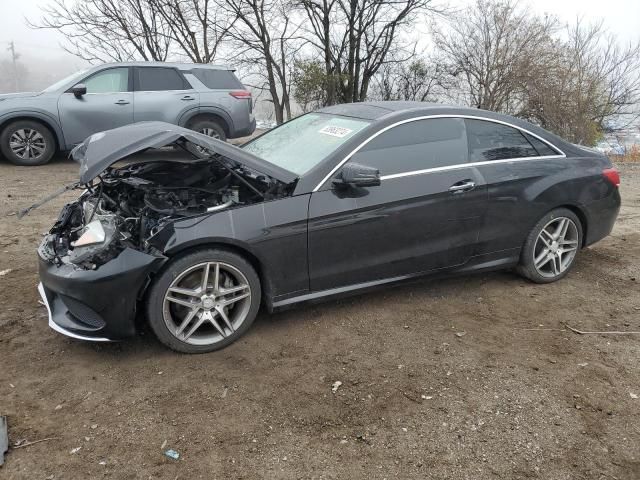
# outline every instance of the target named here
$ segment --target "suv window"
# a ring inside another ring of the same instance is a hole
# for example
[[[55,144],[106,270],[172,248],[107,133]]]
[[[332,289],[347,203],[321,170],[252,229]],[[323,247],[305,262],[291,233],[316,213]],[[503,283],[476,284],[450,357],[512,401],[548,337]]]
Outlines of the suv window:
[[[239,81],[232,71],[208,69],[194,69],[190,72],[209,89],[225,89],[229,90],[238,89],[244,89],[244,85]]]
[[[140,91],[156,91],[179,90],[189,89],[193,88],[188,83],[176,69],[163,67],[137,67],[135,77],[135,90]]]
[[[469,149],[469,157],[471,162],[476,162],[496,160],[540,156],[535,148],[520,130],[504,125],[484,120],[466,119],[467,133]]]
[[[98,72],[83,81],[87,89],[87,93],[105,93],[128,92],[129,68],[124,67],[122,68],[114,68]]]
[[[467,163],[467,142],[465,132],[464,121],[459,118],[440,118],[413,121],[395,127],[381,134],[366,145],[352,157],[351,161],[378,168],[382,176],[386,175]]]

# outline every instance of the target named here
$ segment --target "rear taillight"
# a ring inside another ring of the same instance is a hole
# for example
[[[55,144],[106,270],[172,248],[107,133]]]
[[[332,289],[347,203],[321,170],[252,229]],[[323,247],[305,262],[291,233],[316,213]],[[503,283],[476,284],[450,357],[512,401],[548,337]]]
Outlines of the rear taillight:
[[[620,179],[619,172],[614,168],[608,168],[603,170],[603,175],[610,183],[616,187],[619,187],[620,183]]]
[[[242,90],[235,90],[237,91],[232,91],[228,93],[235,98],[240,99],[250,99],[252,94],[248,91]]]

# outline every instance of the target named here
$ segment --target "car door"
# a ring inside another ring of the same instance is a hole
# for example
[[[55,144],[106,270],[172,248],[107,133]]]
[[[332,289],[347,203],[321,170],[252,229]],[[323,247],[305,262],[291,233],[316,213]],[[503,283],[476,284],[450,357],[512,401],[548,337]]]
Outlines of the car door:
[[[195,91],[185,78],[176,68],[168,67],[134,67],[134,96],[135,100],[134,115],[135,122],[146,121],[161,121],[178,124],[180,117],[188,111],[199,108],[199,93]]]
[[[86,94],[77,97],[69,91],[62,94],[58,101],[58,109],[67,149],[79,143],[94,133],[126,125],[133,122],[134,100],[131,90],[130,67],[114,67],[96,72],[78,83],[84,84],[87,90]]]
[[[488,119],[468,118],[465,121],[469,146],[470,162],[475,163],[487,182],[488,200],[486,219],[480,233],[478,249],[482,254],[521,248],[525,238],[533,225],[548,208],[547,204],[541,204],[535,201],[536,192],[543,191],[554,183],[550,178],[565,171],[567,163],[564,155],[546,142],[526,131]]]
[[[347,161],[378,168],[381,174],[381,186],[356,189],[333,188],[329,182],[313,193],[310,200],[308,241],[310,286],[315,291],[429,271],[463,264],[472,256],[487,203],[487,193],[484,181],[476,168],[467,164],[468,153],[464,120],[457,118],[436,118],[411,121],[393,127],[374,138]]]

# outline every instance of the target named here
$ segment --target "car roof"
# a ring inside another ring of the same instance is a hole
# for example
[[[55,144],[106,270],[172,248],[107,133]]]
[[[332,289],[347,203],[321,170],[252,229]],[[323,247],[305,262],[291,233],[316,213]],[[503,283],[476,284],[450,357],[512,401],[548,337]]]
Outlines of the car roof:
[[[171,62],[143,61],[138,61],[136,62],[111,62],[100,65],[96,68],[119,66],[134,66],[157,67],[165,67],[176,68],[180,70],[187,71],[196,68],[200,69],[223,70],[235,71],[236,70],[227,66],[218,64],[187,63]]]
[[[445,114],[464,115],[466,114],[475,116],[488,114],[491,118],[495,117],[514,118],[507,115],[487,111],[471,107],[442,104],[438,103],[414,101],[371,101],[369,102],[362,102],[334,105],[315,110],[318,112],[360,118],[370,120],[377,120],[390,115],[407,113],[422,114]]]
[[[525,120],[505,114],[480,109],[466,106],[459,106],[417,101],[373,101],[335,105],[316,110],[316,112],[345,116],[369,120],[380,128],[397,121],[401,121],[416,117],[435,115],[470,117],[496,121],[532,132],[563,149],[570,149],[570,144],[558,136],[540,127]]]

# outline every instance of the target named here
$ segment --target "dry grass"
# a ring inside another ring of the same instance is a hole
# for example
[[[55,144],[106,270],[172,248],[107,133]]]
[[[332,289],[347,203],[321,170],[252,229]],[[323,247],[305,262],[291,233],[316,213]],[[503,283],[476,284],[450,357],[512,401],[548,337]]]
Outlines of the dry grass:
[[[631,162],[640,163],[640,146],[635,145],[624,155],[610,155],[611,160],[620,163]]]

